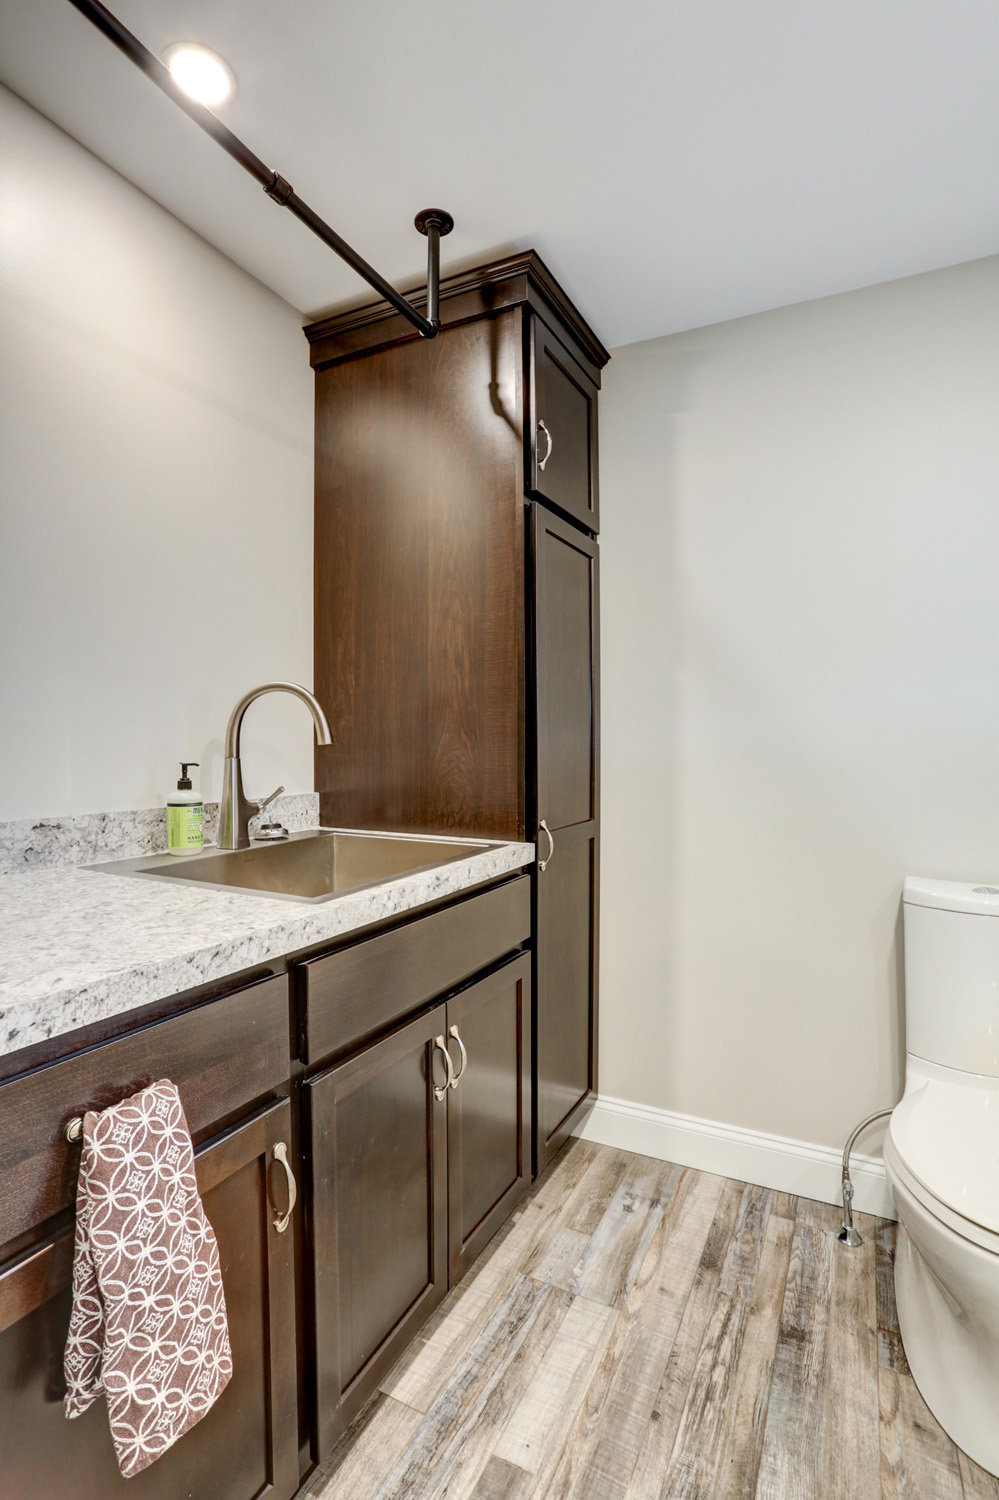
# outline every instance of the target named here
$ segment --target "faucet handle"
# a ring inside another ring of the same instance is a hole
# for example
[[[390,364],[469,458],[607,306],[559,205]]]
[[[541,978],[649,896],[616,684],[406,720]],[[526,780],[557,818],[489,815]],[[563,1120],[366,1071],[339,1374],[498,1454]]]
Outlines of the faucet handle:
[[[254,816],[259,817],[266,812],[267,808],[285,791],[285,787],[282,785],[265,798],[260,800],[254,799],[249,799],[257,808],[257,812]]]
[[[267,810],[284,791],[285,787],[281,786],[269,796],[261,800],[251,799],[258,811],[249,820],[256,823],[256,831],[250,836],[256,840],[275,840],[289,838],[288,830],[274,818],[267,815]]]

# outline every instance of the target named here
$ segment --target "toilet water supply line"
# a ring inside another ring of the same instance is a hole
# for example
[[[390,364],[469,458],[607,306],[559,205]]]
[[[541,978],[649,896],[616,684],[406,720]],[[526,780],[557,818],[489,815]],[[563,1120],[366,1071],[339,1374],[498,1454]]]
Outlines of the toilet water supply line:
[[[854,1195],[854,1189],[850,1176],[850,1153],[858,1137],[871,1125],[881,1119],[889,1117],[893,1112],[894,1107],[874,1112],[859,1123],[851,1133],[844,1149],[842,1161],[842,1183],[843,1223],[838,1237],[839,1241],[850,1247],[857,1247],[863,1244],[863,1239],[853,1222],[852,1202]]]

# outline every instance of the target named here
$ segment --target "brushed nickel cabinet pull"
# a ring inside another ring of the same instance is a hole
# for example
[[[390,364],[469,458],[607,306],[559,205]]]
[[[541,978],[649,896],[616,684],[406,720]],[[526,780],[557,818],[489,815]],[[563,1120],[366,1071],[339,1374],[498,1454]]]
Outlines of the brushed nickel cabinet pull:
[[[553,448],[553,441],[552,436],[544,421],[539,418],[538,425],[538,429],[545,434],[547,441],[547,450],[544,459],[539,461],[539,470],[544,471],[545,467],[551,456]]]
[[[443,1100],[449,1089],[454,1087],[454,1072],[451,1057],[444,1036],[440,1035],[434,1039],[434,1048],[440,1050],[444,1057],[447,1072],[445,1084],[441,1086],[434,1085],[434,1098],[439,1102]]]
[[[461,1057],[461,1065],[459,1070],[450,1083],[450,1088],[455,1089],[463,1076],[467,1066],[468,1057],[466,1049],[459,1032],[457,1025],[455,1024],[449,1028],[449,1037],[453,1037],[457,1042],[459,1046]]]
[[[297,1185],[295,1177],[288,1159],[287,1146],[283,1141],[279,1141],[273,1148],[273,1159],[281,1164],[286,1175],[288,1190],[288,1206],[285,1213],[274,1218],[273,1226],[277,1233],[284,1233],[288,1228],[297,1199]]]
[[[555,841],[553,835],[546,822],[543,818],[540,823],[540,830],[546,834],[549,842],[549,851],[545,859],[538,861],[538,868],[540,872],[544,872],[553,856],[555,849]]]
[[[83,1129],[83,1118],[78,1116],[70,1120],[65,1127],[65,1138],[70,1144],[74,1144],[78,1142],[82,1139]]]

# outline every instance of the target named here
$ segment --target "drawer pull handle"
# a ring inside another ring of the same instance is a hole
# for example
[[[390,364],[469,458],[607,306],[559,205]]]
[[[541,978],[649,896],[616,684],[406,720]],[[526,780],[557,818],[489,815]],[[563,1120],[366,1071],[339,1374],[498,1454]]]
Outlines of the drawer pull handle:
[[[459,1070],[450,1083],[451,1089],[456,1089],[467,1067],[468,1055],[464,1044],[461,1038],[456,1024],[449,1028],[449,1037],[453,1037],[457,1042],[460,1050],[461,1058],[461,1065]]]
[[[538,425],[538,429],[545,434],[547,441],[547,449],[544,459],[539,461],[539,470],[543,472],[547,463],[551,456],[553,448],[553,441],[552,436],[544,421],[539,418]]]
[[[71,1119],[67,1124],[65,1128],[65,1138],[70,1144],[74,1144],[78,1142],[82,1139],[83,1129],[83,1118],[78,1116]]]
[[[444,1057],[447,1072],[445,1084],[441,1086],[434,1085],[434,1097],[439,1102],[443,1100],[449,1089],[454,1087],[454,1072],[451,1057],[444,1036],[440,1035],[434,1039],[434,1048],[440,1050]]]
[[[276,1217],[273,1221],[273,1227],[277,1233],[284,1233],[288,1228],[297,1200],[297,1183],[288,1159],[286,1143],[280,1141],[273,1147],[273,1159],[283,1167],[287,1179],[288,1195],[288,1206],[285,1213]]]
[[[547,856],[542,860],[538,859],[538,868],[540,872],[544,872],[553,856],[555,851],[555,841],[553,835],[546,822],[543,818],[540,823],[540,830],[545,833],[549,842],[549,850]]]

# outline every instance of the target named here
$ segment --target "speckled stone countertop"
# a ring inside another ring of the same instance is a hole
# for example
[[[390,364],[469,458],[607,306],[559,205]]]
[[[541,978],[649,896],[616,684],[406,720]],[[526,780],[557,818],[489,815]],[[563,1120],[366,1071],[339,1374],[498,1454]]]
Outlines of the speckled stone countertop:
[[[9,1053],[318,943],[323,942],[520,869],[534,860],[533,844],[505,843],[485,849],[479,841],[451,840],[469,843],[468,857],[313,904],[64,867],[47,868],[0,877],[0,1054]]]

